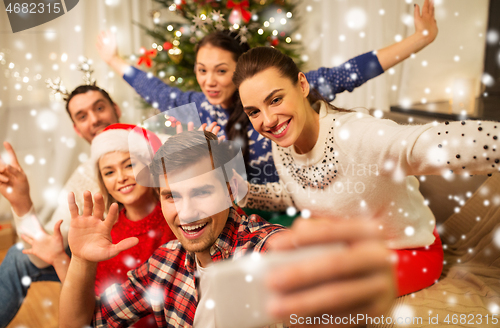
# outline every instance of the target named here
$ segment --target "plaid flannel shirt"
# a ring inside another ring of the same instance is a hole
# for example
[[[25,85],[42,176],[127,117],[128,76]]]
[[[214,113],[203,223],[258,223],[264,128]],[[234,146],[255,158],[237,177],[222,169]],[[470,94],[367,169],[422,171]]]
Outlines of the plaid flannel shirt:
[[[101,296],[97,297],[93,325],[97,327],[127,327],[148,314],[153,313],[158,327],[192,327],[198,302],[198,296],[195,279],[196,262],[194,254],[186,251],[178,241],[174,240],[162,246],[155,251],[148,261],[136,269],[128,273],[128,280],[120,285],[116,284],[109,287]],[[257,215],[241,216],[231,207],[225,227],[209,251],[214,262],[240,257],[249,252],[265,252],[267,238],[276,232],[284,230],[282,226],[269,223]]]

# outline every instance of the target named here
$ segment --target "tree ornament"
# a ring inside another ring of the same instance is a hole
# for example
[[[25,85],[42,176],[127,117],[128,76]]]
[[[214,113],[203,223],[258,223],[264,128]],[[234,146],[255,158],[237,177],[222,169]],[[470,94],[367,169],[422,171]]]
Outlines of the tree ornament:
[[[241,23],[242,17],[241,12],[235,9],[233,9],[228,19],[229,23],[232,25],[236,24],[240,25]]]
[[[279,44],[279,39],[277,38],[272,38],[271,44],[274,48],[275,47]]]
[[[163,49],[166,51],[167,51],[173,48],[173,44],[170,42],[169,41],[165,41],[163,45]]]
[[[158,10],[151,10],[150,14],[152,18],[159,18],[161,16],[161,12]]]
[[[152,10],[150,13],[151,17],[153,18],[153,22],[156,24],[159,24],[160,23],[160,19],[161,13],[159,10]]]
[[[144,63],[147,66],[145,67],[151,68],[153,60],[152,59],[156,57],[157,53],[157,50],[155,49],[147,50],[143,47],[141,47],[140,51],[142,55],[138,60],[137,65],[139,66]]]
[[[175,1],[176,9],[179,10],[183,10],[183,6],[187,5],[185,0],[177,0]]]
[[[231,13],[231,17],[232,15],[235,10],[239,12],[241,16],[245,23],[249,22],[251,18],[251,13],[246,9],[249,9],[249,1],[247,0],[243,0],[239,2],[236,2],[232,0],[228,0],[226,7],[229,9],[235,8],[234,9]],[[234,24],[240,24],[238,23],[231,23]]]
[[[182,61],[183,57],[183,53],[181,49],[179,47],[175,46],[172,49],[168,50],[168,55],[171,60],[176,64],[178,64]]]

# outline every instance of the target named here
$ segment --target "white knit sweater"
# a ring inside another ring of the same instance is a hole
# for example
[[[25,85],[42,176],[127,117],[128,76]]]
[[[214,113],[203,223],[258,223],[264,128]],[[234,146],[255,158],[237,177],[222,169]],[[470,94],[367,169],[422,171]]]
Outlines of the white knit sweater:
[[[354,112],[340,112],[330,109],[323,103],[320,110],[320,129],[318,139],[313,149],[305,154],[296,154],[294,147],[282,148],[273,143],[273,156],[281,181],[264,185],[250,185],[249,193],[238,205],[274,211],[294,206],[301,211],[309,210],[312,217],[353,218],[376,218],[385,232],[388,248],[401,249],[427,246],[434,242],[433,230],[435,226],[435,219],[419,190],[419,182],[413,175],[462,174],[483,174],[495,172],[499,169],[500,148],[497,152],[500,123],[471,121],[418,125],[399,125],[393,121],[378,119],[366,114]]]

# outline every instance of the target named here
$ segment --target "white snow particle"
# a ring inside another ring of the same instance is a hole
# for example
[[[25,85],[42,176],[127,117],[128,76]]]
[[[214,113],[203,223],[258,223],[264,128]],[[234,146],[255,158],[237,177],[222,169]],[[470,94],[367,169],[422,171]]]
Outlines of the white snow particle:
[[[415,229],[413,227],[409,226],[405,228],[405,234],[408,236],[413,236],[415,232]]]
[[[26,164],[31,165],[34,163],[35,159],[33,155],[29,154],[25,156],[24,160]]]
[[[215,306],[215,301],[211,299],[208,299],[205,303],[205,307],[208,309],[213,309]]]
[[[374,117],[378,118],[382,118],[383,116],[383,111],[379,109],[375,110],[373,114],[374,116]]]
[[[30,286],[30,285],[32,281],[32,280],[29,276],[26,276],[22,277],[21,281],[22,285],[26,287]]]
[[[135,266],[135,259],[131,256],[125,256],[123,260],[124,263],[127,267],[132,268]]]
[[[342,140],[347,140],[350,136],[350,134],[348,130],[346,129],[342,129],[339,134],[339,135]]]
[[[492,313],[496,314],[499,313],[500,309],[500,308],[497,304],[493,303],[492,303],[488,306],[488,310]]]

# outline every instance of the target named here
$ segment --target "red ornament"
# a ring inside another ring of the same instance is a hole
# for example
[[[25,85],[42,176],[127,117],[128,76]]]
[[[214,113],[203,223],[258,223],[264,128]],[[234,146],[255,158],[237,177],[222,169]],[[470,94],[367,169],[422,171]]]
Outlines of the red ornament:
[[[137,65],[139,66],[144,63],[149,69],[152,65],[152,58],[155,58],[157,54],[157,50],[155,49],[147,50],[143,47],[142,46],[140,51],[143,55],[138,59]]]
[[[279,39],[277,38],[273,38],[271,42],[272,47],[273,46],[277,46],[279,43]]]
[[[246,24],[247,23],[249,22],[251,18],[251,13],[246,9],[249,9],[249,2],[248,0],[244,0],[236,3],[236,2],[232,0],[228,0],[227,4],[227,8],[230,9],[234,8],[236,10],[240,11],[242,17]]]
[[[186,5],[186,1],[184,0],[182,0],[181,3],[182,4],[176,5],[176,7],[178,10],[182,10],[184,5]]]
[[[173,44],[171,42],[167,41],[165,43],[164,41],[163,48],[166,51],[171,49],[172,47],[173,49]]]

